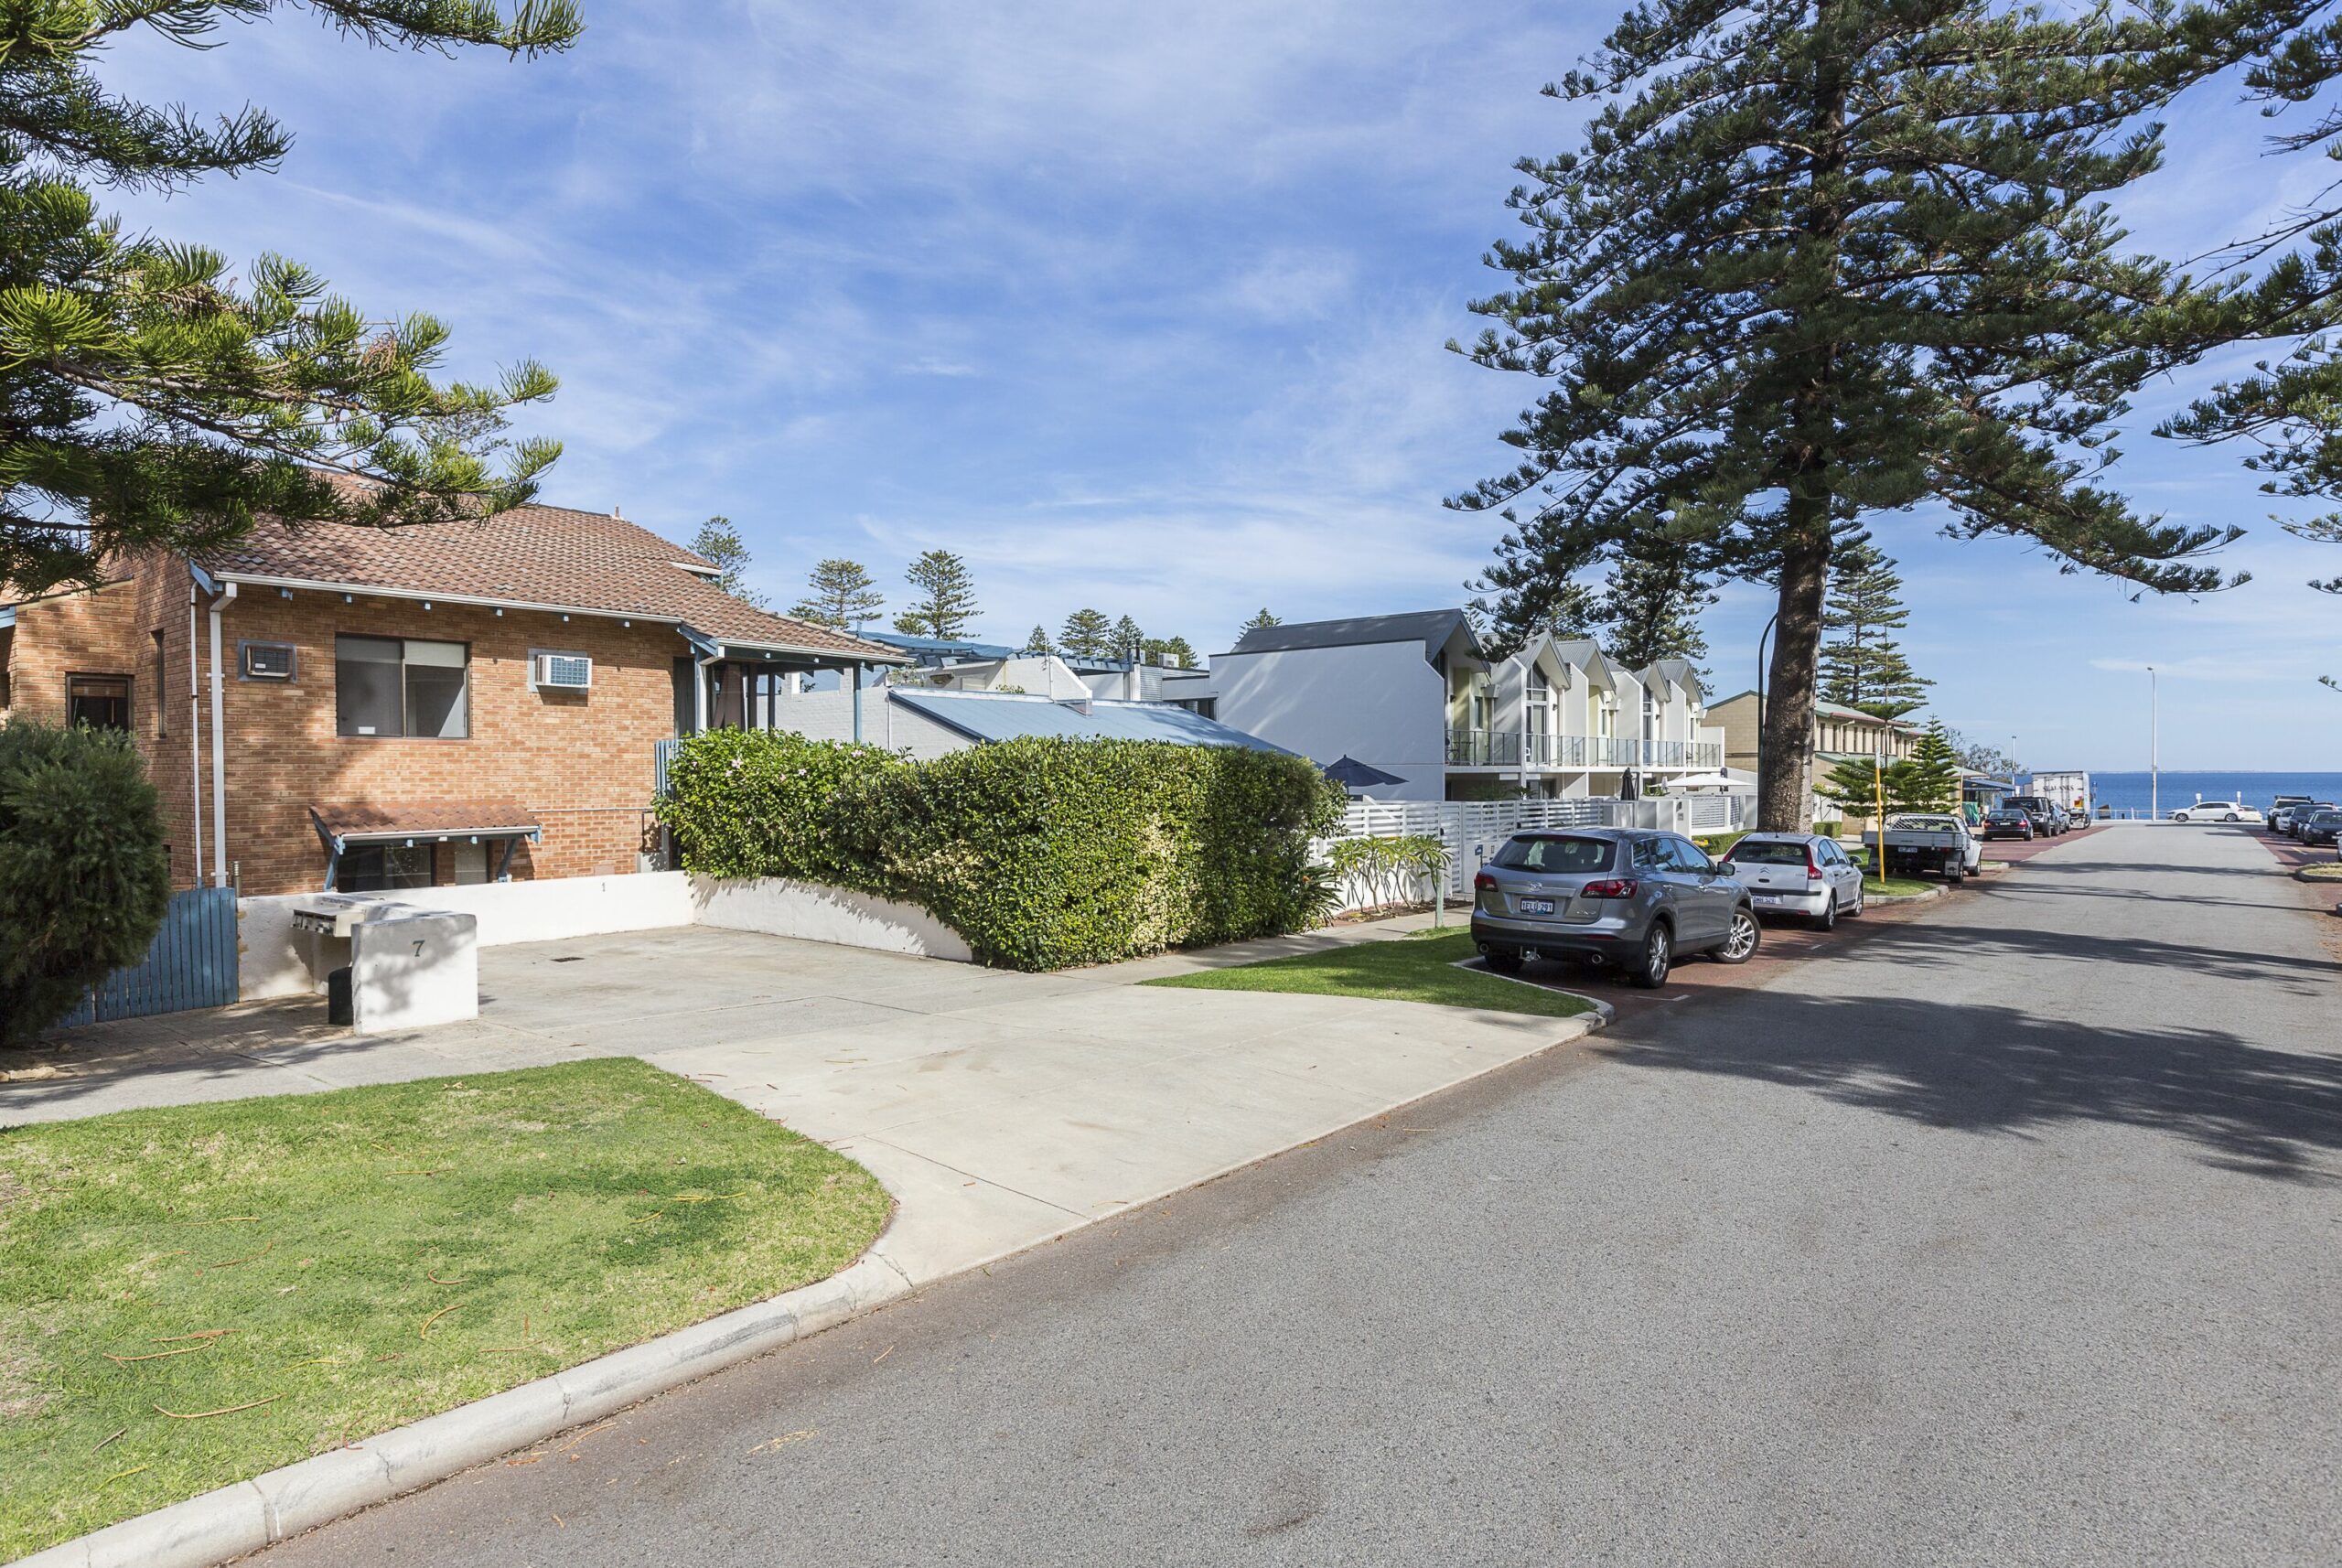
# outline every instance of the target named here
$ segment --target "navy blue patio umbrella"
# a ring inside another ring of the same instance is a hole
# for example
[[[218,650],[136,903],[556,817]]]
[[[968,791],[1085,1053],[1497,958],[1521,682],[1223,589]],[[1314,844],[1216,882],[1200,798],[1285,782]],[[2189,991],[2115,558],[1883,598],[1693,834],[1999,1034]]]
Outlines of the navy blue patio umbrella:
[[[1323,769],[1325,778],[1347,789],[1359,789],[1375,786],[1403,784],[1404,779],[1345,755]]]

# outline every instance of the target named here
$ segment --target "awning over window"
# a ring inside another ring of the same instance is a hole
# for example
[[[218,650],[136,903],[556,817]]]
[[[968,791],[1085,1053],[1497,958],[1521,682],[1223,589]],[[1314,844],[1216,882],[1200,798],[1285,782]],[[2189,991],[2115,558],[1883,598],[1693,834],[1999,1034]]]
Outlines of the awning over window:
[[[473,839],[540,838],[542,825],[525,808],[509,800],[419,803],[352,802],[312,804],[311,814],[317,832],[336,854],[359,844],[448,842]]]

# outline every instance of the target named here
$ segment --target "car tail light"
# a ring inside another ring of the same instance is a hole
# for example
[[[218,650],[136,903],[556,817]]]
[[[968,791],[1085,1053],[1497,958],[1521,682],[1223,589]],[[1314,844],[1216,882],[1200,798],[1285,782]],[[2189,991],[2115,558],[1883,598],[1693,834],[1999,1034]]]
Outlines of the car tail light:
[[[1480,872],[1474,877],[1474,887],[1479,891],[1493,891],[1498,886],[1495,878],[1489,873]]]
[[[1600,899],[1623,899],[1634,897],[1639,886],[1635,878],[1600,880],[1589,882],[1581,886],[1581,895],[1586,897]]]
[[[1809,854],[1806,864],[1808,881],[1821,881],[1823,874],[1818,863]]]

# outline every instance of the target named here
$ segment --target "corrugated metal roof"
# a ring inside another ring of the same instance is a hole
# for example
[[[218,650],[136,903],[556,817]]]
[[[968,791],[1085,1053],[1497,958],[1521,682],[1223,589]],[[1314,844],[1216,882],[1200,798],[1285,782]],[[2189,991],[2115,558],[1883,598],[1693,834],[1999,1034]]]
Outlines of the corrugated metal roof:
[[[1034,694],[932,692],[897,689],[889,692],[891,700],[982,743],[1030,736],[1163,741],[1194,745],[1238,746],[1276,753],[1286,749],[1188,710],[1163,704],[1101,700],[1090,702],[1087,714],[1075,706]]]
[[[936,639],[884,631],[862,633],[864,639],[915,653],[949,653],[961,655],[972,660],[1004,659],[1016,656],[1020,650],[1007,645],[993,644],[958,639]]]

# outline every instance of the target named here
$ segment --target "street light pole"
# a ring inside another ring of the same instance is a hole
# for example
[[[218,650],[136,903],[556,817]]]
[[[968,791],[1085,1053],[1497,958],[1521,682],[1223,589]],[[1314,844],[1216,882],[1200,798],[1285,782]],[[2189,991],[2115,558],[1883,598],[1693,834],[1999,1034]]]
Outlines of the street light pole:
[[[2154,667],[2149,664],[2151,693],[2151,798],[2150,822],[2159,821],[2159,719],[2157,699],[2157,678]]]

